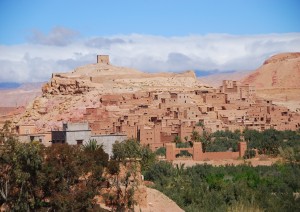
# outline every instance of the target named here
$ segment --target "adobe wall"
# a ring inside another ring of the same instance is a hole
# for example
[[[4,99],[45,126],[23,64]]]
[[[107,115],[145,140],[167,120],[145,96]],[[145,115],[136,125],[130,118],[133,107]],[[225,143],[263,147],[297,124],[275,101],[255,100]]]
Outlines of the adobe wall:
[[[18,130],[17,128],[17,134],[24,135],[32,134],[36,133],[36,126],[34,125],[21,125],[17,126]]]
[[[77,123],[70,123],[70,121],[67,125],[67,130],[69,131],[84,130],[89,130],[89,126],[87,122]]]
[[[176,154],[180,153],[180,151],[185,150],[193,154],[193,159],[194,161],[213,160],[236,159],[240,157],[243,157],[247,148],[247,146],[246,142],[240,142],[239,145],[239,151],[237,152],[207,152],[203,153],[202,144],[201,142],[195,142],[193,148],[176,148],[176,144],[174,143],[168,143],[164,146],[166,146],[166,158],[169,162],[170,161],[176,160]]]
[[[204,154],[203,152],[202,160],[215,160],[232,159],[237,159],[239,156],[239,152],[205,152]]]

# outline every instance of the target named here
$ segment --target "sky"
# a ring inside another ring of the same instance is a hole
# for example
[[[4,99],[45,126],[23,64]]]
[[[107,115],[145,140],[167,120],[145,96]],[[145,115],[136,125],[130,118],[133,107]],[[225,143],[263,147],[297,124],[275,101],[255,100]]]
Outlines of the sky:
[[[165,71],[178,72],[192,69],[211,72],[255,70],[270,56],[278,53],[300,51],[300,1],[296,0],[143,0],[87,0],[83,1],[69,0],[0,0],[0,82],[29,82],[48,81],[53,72],[62,72],[71,70],[78,66],[91,63],[95,63],[97,54],[109,54],[113,65],[130,67],[149,72]]]

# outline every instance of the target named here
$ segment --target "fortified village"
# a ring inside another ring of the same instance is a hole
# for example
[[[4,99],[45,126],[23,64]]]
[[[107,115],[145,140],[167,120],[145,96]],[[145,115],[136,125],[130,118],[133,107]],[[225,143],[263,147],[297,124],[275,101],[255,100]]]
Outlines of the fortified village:
[[[292,111],[285,107],[273,104],[271,100],[265,100],[257,97],[254,85],[242,84],[238,81],[224,80],[220,88],[214,88],[201,84],[197,79],[193,70],[182,73],[145,73],[126,68],[111,66],[108,55],[98,55],[97,63],[77,68],[73,72],[52,74],[52,80],[43,86],[43,95],[39,97],[20,115],[14,119],[16,133],[23,142],[37,140],[47,145],[54,143],[82,144],[91,139],[95,139],[106,146],[107,150],[111,155],[111,146],[117,140],[123,140],[127,138],[137,139],[143,145],[147,145],[153,150],[170,144],[167,150],[167,157],[172,160],[176,150],[171,144],[176,137],[186,142],[191,140],[192,131],[196,131],[201,135],[204,130],[209,133],[221,130],[236,131],[234,130],[254,129],[260,131],[268,129],[285,130],[296,130],[300,128],[300,114]],[[245,145],[240,142],[240,152],[231,156],[227,154],[223,157],[237,157],[242,155],[241,150],[245,151]],[[202,151],[200,142],[198,151]],[[199,158],[194,160],[201,160],[200,155]]]

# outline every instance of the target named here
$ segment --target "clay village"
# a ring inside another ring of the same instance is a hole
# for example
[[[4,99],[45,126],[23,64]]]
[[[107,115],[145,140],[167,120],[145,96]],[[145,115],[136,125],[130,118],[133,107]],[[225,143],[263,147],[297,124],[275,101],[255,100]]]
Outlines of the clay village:
[[[77,68],[67,73],[53,73],[51,80],[43,86],[41,96],[36,98],[29,106],[14,116],[14,132],[22,142],[37,141],[47,146],[57,143],[66,143],[72,145],[81,145],[93,139],[104,146],[106,152],[111,156],[113,143],[129,139],[135,139],[142,145],[147,146],[154,151],[162,147],[167,148],[166,160],[172,161],[176,159],[175,154],[182,150],[176,148],[174,141],[179,140],[183,142],[192,141],[195,132],[201,135],[218,131],[241,131],[248,129],[263,131],[268,129],[297,131],[300,127],[300,114],[284,106],[274,104],[271,100],[256,96],[256,86],[232,80],[223,80],[220,86],[215,88],[199,82],[193,71],[188,71],[181,73],[146,73],[131,69],[110,65],[109,55],[98,55],[96,63]],[[236,159],[243,156],[247,146],[241,136],[239,152],[203,153],[201,143],[187,150],[194,156],[190,160],[200,161],[206,159]]]
[[[109,55],[95,55],[95,63],[78,67],[71,71],[63,73],[53,73],[50,80],[41,86],[40,91],[34,90],[30,101],[22,106],[12,107],[0,107],[0,164],[0,199],[1,211],[25,211],[45,209],[53,211],[113,211],[198,211],[279,211],[299,211],[299,185],[298,181],[299,165],[300,114],[299,87],[300,53],[282,53],[269,58],[256,70],[240,80],[222,78],[217,86],[213,86],[190,70],[178,73],[166,72],[147,73],[130,68],[111,65]],[[29,98],[30,91],[23,90],[18,92]],[[5,91],[9,100],[9,91]]]
[[[300,212],[300,11],[300,0],[270,0],[226,1],[222,0],[158,1],[125,1],[91,0],[85,1],[57,0],[32,1],[0,0],[0,208],[0,212],[45,212],[209,212]]]

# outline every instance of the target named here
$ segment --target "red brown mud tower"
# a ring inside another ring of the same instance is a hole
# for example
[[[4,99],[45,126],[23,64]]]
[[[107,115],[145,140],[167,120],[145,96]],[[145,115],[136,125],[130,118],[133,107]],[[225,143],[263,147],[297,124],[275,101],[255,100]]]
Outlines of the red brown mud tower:
[[[109,55],[97,55],[97,63],[105,64],[110,65],[109,59]]]
[[[194,142],[193,147],[193,160],[198,161],[199,161],[203,160],[203,156],[202,143],[200,142]]]
[[[238,144],[239,146],[238,145],[239,149],[239,157],[244,157],[245,153],[245,152],[247,149],[247,143],[245,142],[241,142]]]
[[[175,143],[166,143],[166,158],[168,161],[172,161],[175,160],[176,155],[175,151],[176,147]]]

